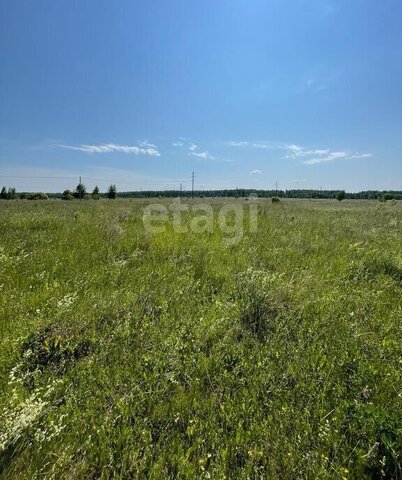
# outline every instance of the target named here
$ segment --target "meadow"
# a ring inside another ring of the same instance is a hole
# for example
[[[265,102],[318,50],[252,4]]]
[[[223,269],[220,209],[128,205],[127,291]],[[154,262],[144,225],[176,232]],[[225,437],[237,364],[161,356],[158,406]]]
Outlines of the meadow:
[[[0,477],[6,479],[375,479],[402,479],[402,203],[398,202],[315,200],[258,200],[258,228],[254,233],[246,229],[240,241],[228,244],[215,216],[213,232],[175,233],[168,218],[166,232],[150,234],[143,226],[143,210],[150,200],[0,201]],[[243,206],[247,225],[248,199],[192,199],[192,203],[208,202],[217,213],[225,201]],[[170,199],[158,200],[168,206]]]

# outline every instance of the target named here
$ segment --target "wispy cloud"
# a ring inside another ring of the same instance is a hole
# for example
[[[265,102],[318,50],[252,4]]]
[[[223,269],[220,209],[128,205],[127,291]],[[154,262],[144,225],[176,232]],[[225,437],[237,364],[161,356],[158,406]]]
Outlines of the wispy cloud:
[[[227,144],[233,147],[237,147],[255,149],[269,149],[282,151],[286,153],[283,159],[292,159],[299,160],[306,165],[311,165],[344,159],[344,160],[361,159],[373,157],[371,153],[361,153],[346,151],[334,151],[328,148],[308,148],[295,144],[278,143],[266,141],[232,141]]]
[[[314,78],[310,78],[306,80],[304,78],[301,83],[301,87],[297,89],[300,92],[308,90],[309,91],[319,91],[317,92],[323,91],[328,89],[328,86],[322,83]]]
[[[194,152],[194,151],[190,153],[190,155],[203,159],[209,159],[213,160],[215,157],[214,157],[207,152],[208,151],[202,152]]]
[[[329,152],[331,153],[325,155],[319,156],[312,158],[307,159],[302,161],[302,163],[308,165],[312,165],[341,159],[354,158],[350,156],[349,156],[347,152]]]
[[[256,169],[257,170],[253,170],[248,174],[253,176],[258,175],[262,173],[260,170]]]
[[[267,141],[246,141],[242,140],[244,141],[231,141],[227,143],[228,146],[235,147],[244,147],[260,149],[279,149],[284,147],[284,145],[278,143]]]
[[[139,142],[139,144],[142,147],[149,148],[153,148],[157,150],[158,148],[155,144],[151,143],[147,140],[146,140]]]
[[[182,149],[187,152],[187,156],[192,156],[204,160],[212,160],[226,162],[232,162],[233,160],[225,158],[217,157],[209,153],[209,151],[205,150],[205,147],[201,147],[191,139],[186,137],[179,137],[177,141],[172,142],[172,146]]]
[[[372,157],[372,153],[357,153],[345,151],[332,151],[329,149],[307,149],[298,145],[288,145],[287,149],[289,153],[287,154],[285,158],[296,159],[302,159],[302,163],[306,165],[312,165],[339,160],[363,159]]]
[[[57,144],[56,146],[61,148],[88,153],[94,154],[95,153],[110,153],[115,152],[128,154],[141,155],[156,156],[160,156],[158,149],[155,145],[148,143],[148,141],[140,142],[140,146],[134,146],[120,145],[112,143],[96,145],[89,145],[85,144],[76,146],[71,145]]]
[[[246,141],[231,141],[227,143],[229,146],[238,147],[245,147],[250,145],[250,142]]]
[[[289,152],[287,156],[284,158],[296,158],[309,156],[313,155],[314,156],[323,156],[328,155],[331,153],[329,149],[307,149],[301,146],[293,144],[292,144],[284,146],[286,147],[283,148]]]
[[[191,139],[184,137],[178,137],[180,138],[176,141],[172,143],[172,146],[177,147],[184,147],[190,151],[193,152],[199,149],[198,145],[194,143]]]
[[[176,141],[172,142],[172,146],[177,147],[184,147],[188,148],[193,145],[194,145],[195,149],[197,146],[193,144],[192,140],[190,138],[186,137],[180,136]]]

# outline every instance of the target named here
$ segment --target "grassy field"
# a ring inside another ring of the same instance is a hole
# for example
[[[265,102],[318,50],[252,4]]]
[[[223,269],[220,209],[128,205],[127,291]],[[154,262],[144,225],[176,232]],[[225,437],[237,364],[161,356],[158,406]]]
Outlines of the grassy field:
[[[1,201],[0,205],[0,477],[8,479],[181,479],[359,479],[402,479],[402,204],[350,201],[259,201],[258,231],[245,231],[242,240],[228,245],[217,222],[212,233],[176,233],[168,222],[166,233],[150,234],[143,227],[143,208],[149,201],[134,200],[51,202]],[[247,218],[249,201],[231,200],[243,207]],[[216,213],[225,201],[212,200]]]

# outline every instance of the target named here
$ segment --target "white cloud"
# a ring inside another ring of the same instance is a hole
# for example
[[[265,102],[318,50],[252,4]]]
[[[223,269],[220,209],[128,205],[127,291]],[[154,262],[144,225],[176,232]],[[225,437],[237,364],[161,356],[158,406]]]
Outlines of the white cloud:
[[[302,147],[292,144],[294,145],[289,145],[286,147],[291,153],[292,154],[296,156],[302,155],[304,150],[303,149]]]
[[[351,156],[349,157],[352,159],[356,159],[371,158],[373,155],[370,153],[365,153],[363,154],[354,154]]]
[[[154,144],[151,143],[147,140],[145,140],[139,143],[141,147],[145,147],[157,149],[158,147]]]
[[[232,141],[228,143],[230,146],[239,147],[245,146],[249,146],[251,144],[247,141]]]
[[[203,152],[191,152],[190,155],[203,159],[214,159],[214,157],[210,155],[207,151]]]
[[[373,155],[368,153],[362,154],[355,154],[341,151],[339,152],[331,152],[326,155],[315,157],[305,160],[301,162],[307,165],[311,165],[342,159],[348,160],[353,159],[358,159],[369,158]]]
[[[288,150],[288,155],[284,158],[293,158],[309,156],[314,155],[326,155],[330,154],[330,150],[328,149],[305,149],[305,148],[298,145],[291,144],[291,145],[284,146],[284,150]]]
[[[225,162],[232,162],[231,159],[222,158],[218,158],[212,155],[207,151],[200,151],[200,146],[192,141],[190,138],[183,137],[179,137],[178,141],[173,142],[171,146],[177,147],[184,148],[189,156],[193,156],[200,159],[207,160],[213,160]]]
[[[343,159],[347,160],[354,159],[368,158],[372,156],[372,154],[368,153],[361,154],[357,153],[353,153],[345,151],[332,151],[329,149],[307,149],[298,145],[289,145],[285,147],[288,152],[288,154],[283,158],[288,159],[303,159],[302,163],[306,165],[312,165],[327,162]]]
[[[258,148],[263,149],[272,148],[276,148],[271,142],[261,141],[262,142],[238,141],[232,141],[228,143],[229,146],[236,147],[243,147]]]
[[[283,145],[279,143],[272,142],[266,141],[231,141],[226,144],[233,147],[245,147],[261,149],[279,149],[283,148]]]
[[[138,155],[161,156],[156,146],[146,141],[142,143],[140,147],[136,146],[130,146],[114,144],[112,143],[96,145],[86,145],[72,146],[68,145],[58,144],[56,146],[61,148],[88,153],[110,153],[115,152]]]
[[[192,141],[191,139],[184,137],[179,137],[179,140],[172,143],[172,146],[177,147],[185,147],[190,153],[191,154],[199,149],[199,146]],[[197,155],[195,156],[199,156],[201,155]]]
[[[343,159],[347,160],[354,159],[360,159],[372,157],[372,154],[366,153],[361,154],[359,153],[344,151],[333,151],[327,148],[308,148],[295,144],[287,144],[264,141],[255,142],[245,141],[231,141],[228,145],[235,147],[243,147],[263,149],[281,150],[287,153],[283,158],[285,159],[292,159],[301,160],[302,164],[311,165]]]
[[[302,93],[306,91],[315,92],[313,91],[320,92],[328,89],[328,87],[325,83],[324,84],[322,79],[310,78],[302,78],[300,81],[299,87],[295,90],[297,91],[295,92]],[[324,75],[324,81],[332,80],[331,79],[327,77],[329,76],[327,74],[325,77]]]
[[[253,170],[248,174],[253,176],[255,175],[258,175],[262,173],[260,170],[256,169],[257,170]]]
[[[349,158],[349,156],[347,152],[329,152],[331,153],[327,154],[307,159],[302,162],[303,163],[307,165],[311,165],[325,162],[332,161],[340,159],[344,159]]]

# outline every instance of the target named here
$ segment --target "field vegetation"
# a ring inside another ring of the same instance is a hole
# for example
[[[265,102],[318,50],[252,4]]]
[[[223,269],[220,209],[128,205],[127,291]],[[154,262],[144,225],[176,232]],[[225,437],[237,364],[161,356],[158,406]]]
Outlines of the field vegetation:
[[[244,235],[238,243],[225,243],[215,215],[213,232],[180,234],[174,231],[169,220],[165,233],[151,234],[143,226],[143,209],[152,200],[62,200],[0,202],[0,477],[6,479],[262,479],[402,479],[402,241],[402,205],[398,202],[343,200],[258,200],[258,230],[253,233],[248,230],[248,199],[194,199],[192,203],[209,202],[216,212],[226,201],[243,205],[245,214]]]

